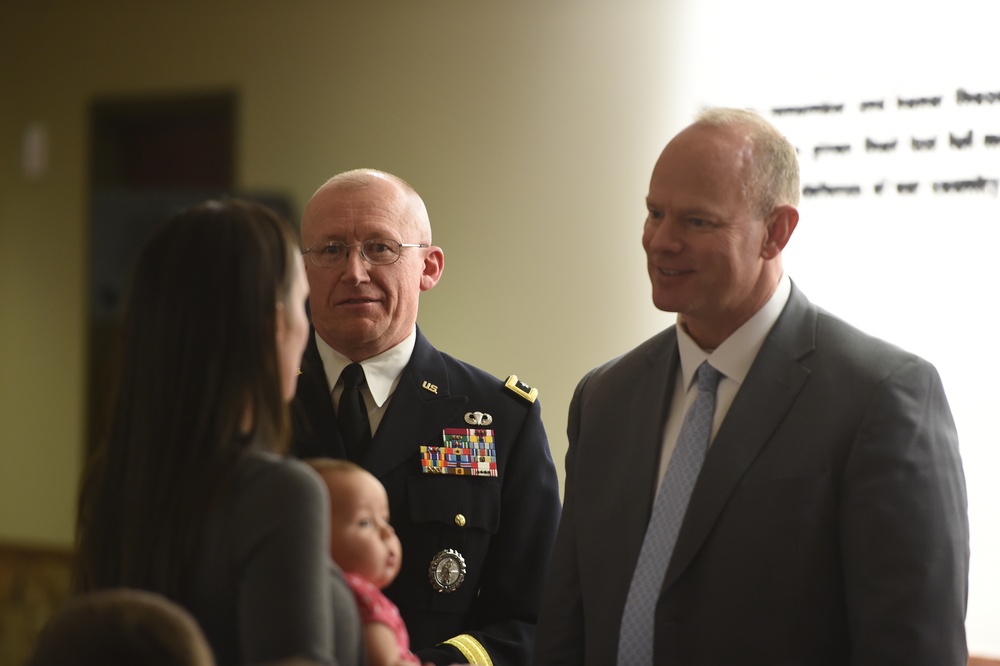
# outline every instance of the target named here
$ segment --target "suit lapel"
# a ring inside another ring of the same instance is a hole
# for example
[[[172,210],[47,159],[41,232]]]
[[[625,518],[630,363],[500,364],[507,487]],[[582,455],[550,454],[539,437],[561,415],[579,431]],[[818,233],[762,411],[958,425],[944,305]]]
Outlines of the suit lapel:
[[[628,355],[617,362],[595,396],[584,391],[586,399],[578,405],[581,426],[587,430],[578,436],[579,442],[589,450],[595,464],[581,465],[575,482],[583,487],[604,488],[605,492],[577,496],[580,514],[589,516],[602,529],[585,531],[587,543],[581,549],[588,561],[587,567],[600,571],[605,578],[607,589],[615,591],[613,603],[622,607],[645,534],[657,488],[658,464],[663,442],[663,429],[679,362],[675,329],[671,327],[648,341],[635,355]],[[595,418],[597,414],[611,414],[614,418]],[[621,566],[607,568],[610,561],[620,562]]]
[[[376,432],[371,446],[362,464],[376,476],[381,476],[417,455],[420,445],[441,444],[441,430],[461,412],[467,403],[466,396],[451,396],[446,366],[439,352],[433,348],[418,328],[414,351],[390,400],[390,404]]]
[[[707,537],[733,491],[790,408],[809,376],[809,371],[799,363],[800,359],[814,349],[816,310],[793,284],[788,303],[763,344],[708,453],[692,495],[664,581],[664,589],[668,588],[688,566]]]
[[[647,355],[648,366],[645,378],[630,402],[631,417],[628,421],[635,425],[633,435],[638,442],[649,442],[651,446],[631,447],[630,451],[637,457],[629,465],[630,470],[647,470],[645,483],[633,483],[628,486],[642,494],[640,506],[646,507],[646,513],[637,533],[636,554],[641,545],[657,491],[659,478],[658,470],[664,435],[664,429],[680,364],[680,359],[676,339],[676,329],[672,327],[663,334],[662,341],[649,348]],[[649,417],[655,415],[655,420]]]

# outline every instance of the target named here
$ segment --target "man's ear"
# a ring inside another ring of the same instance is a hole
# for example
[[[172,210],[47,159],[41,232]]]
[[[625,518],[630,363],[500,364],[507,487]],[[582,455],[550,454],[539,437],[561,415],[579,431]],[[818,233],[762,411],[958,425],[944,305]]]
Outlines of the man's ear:
[[[766,234],[761,251],[762,258],[770,260],[778,256],[787,244],[796,228],[799,217],[797,209],[790,205],[778,206],[772,213],[766,225]]]
[[[420,280],[420,287],[421,291],[426,291],[432,289],[438,282],[443,272],[444,266],[444,258],[443,249],[432,245],[427,251],[423,260],[423,270]]]

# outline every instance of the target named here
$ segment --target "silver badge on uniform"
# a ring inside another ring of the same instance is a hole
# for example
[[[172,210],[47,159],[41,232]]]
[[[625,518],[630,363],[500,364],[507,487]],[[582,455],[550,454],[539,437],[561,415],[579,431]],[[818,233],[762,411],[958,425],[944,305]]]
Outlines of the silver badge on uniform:
[[[447,593],[452,592],[459,588],[463,582],[466,574],[466,564],[463,556],[457,551],[453,549],[447,549],[439,552],[432,558],[429,568],[429,577],[433,588],[440,593]]]
[[[465,413],[464,418],[465,422],[471,425],[483,426],[487,426],[491,424],[493,419],[490,414],[478,411]]]

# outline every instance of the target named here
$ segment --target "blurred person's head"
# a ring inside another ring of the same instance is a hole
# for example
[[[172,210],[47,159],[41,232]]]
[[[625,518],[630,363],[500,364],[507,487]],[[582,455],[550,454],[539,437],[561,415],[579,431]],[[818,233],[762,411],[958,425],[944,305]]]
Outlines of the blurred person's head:
[[[123,355],[110,433],[94,460],[81,491],[78,524],[77,586],[82,590],[122,586],[152,589],[175,599],[197,552],[201,525],[241,455],[248,450],[285,451],[289,437],[288,401],[293,397],[299,364],[308,334],[305,305],[308,289],[292,228],[268,208],[245,200],[209,201],[181,211],[159,228],[143,247],[134,269],[125,310]]]
[[[108,589],[77,597],[66,604],[44,628],[39,637],[27,666],[214,666],[214,660],[208,643],[194,620],[183,608],[159,595],[134,589]]]

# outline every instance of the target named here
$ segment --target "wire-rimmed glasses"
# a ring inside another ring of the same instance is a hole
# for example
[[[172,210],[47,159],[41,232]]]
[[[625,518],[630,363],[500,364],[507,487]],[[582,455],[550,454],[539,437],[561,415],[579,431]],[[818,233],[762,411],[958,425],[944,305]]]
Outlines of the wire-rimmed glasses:
[[[389,265],[398,261],[403,248],[428,248],[428,244],[401,243],[391,239],[369,239],[361,243],[349,244],[339,241],[321,241],[303,250],[302,255],[309,255],[311,262],[318,267],[330,268],[343,266],[347,261],[351,248],[358,247],[362,259],[372,265]]]

